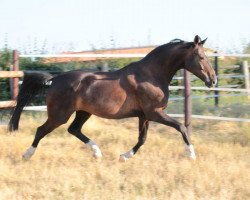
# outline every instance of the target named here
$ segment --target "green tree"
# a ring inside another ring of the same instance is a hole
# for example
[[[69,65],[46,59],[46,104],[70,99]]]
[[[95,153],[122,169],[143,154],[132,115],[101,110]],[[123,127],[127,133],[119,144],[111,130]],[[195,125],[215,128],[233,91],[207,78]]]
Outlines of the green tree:
[[[4,50],[0,51],[0,70],[5,70],[3,71],[10,70],[12,57],[12,51],[6,48]],[[1,100],[5,100],[10,99],[10,88],[9,79],[5,78],[1,78],[0,81],[0,89],[1,87],[0,98]]]
[[[1,51],[0,52],[0,69],[3,70],[9,70],[11,65],[12,55],[12,51],[6,48],[7,49],[5,49]]]

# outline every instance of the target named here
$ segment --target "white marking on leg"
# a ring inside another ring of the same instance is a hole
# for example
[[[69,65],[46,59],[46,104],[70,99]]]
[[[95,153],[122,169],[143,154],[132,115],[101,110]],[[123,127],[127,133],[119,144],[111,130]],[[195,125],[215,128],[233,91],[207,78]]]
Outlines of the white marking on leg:
[[[52,85],[52,80],[50,80],[46,82],[45,85]]]
[[[23,159],[25,160],[29,160],[35,152],[36,150],[36,148],[32,146],[30,148],[26,150],[26,151],[23,155]]]
[[[101,150],[99,148],[96,143],[91,140],[87,143],[86,143],[92,150],[94,152],[93,155],[95,158],[101,158],[102,156]]]
[[[194,160],[196,159],[196,156],[193,145],[187,145],[185,144],[186,151],[189,157]]]
[[[131,149],[131,150],[125,153],[120,155],[119,161],[122,162],[126,162],[129,158],[133,157],[134,153],[133,149]]]

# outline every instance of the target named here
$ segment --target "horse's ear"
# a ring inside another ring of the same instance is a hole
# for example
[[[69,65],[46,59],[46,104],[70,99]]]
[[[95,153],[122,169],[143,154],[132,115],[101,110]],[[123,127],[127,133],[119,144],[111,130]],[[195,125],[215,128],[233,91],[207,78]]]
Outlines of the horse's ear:
[[[196,45],[200,43],[201,41],[201,39],[197,34],[194,39],[194,44]]]
[[[206,42],[207,38],[203,40],[201,42],[202,45]]]

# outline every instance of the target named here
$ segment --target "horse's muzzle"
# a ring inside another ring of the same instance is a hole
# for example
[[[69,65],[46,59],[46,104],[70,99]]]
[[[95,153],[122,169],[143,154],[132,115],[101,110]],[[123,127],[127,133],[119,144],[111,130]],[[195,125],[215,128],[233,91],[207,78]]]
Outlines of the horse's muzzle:
[[[217,78],[212,79],[214,80],[209,80],[205,81],[205,84],[208,88],[215,87],[217,83]]]

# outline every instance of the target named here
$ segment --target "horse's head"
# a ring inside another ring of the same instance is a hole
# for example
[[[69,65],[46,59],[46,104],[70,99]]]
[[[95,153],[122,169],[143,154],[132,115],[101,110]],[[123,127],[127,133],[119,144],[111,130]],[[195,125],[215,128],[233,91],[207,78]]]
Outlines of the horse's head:
[[[189,49],[189,53],[187,55],[185,63],[185,69],[186,69],[195,75],[203,81],[204,81],[207,87],[215,86],[217,82],[217,78],[214,70],[211,65],[211,64],[204,51],[203,44],[205,43],[206,39],[205,40],[201,40],[199,36],[197,34],[194,39],[194,41],[191,45]]]

